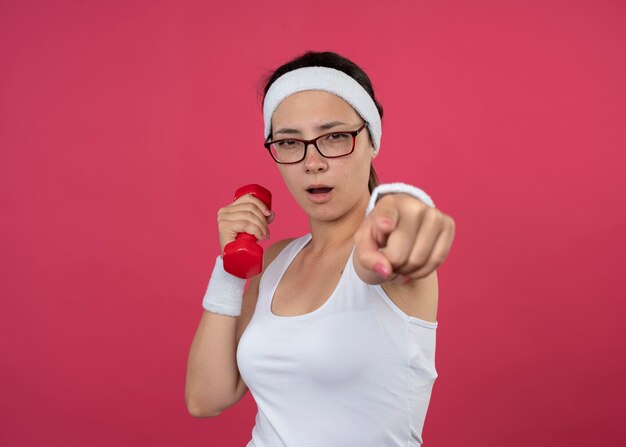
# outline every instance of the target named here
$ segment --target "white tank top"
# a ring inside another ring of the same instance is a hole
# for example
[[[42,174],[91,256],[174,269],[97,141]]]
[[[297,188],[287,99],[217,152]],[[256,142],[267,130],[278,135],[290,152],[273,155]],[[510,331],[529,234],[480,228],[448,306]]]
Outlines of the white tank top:
[[[437,324],[406,315],[389,298],[381,287],[368,285],[361,281],[354,270],[351,255],[335,290],[321,307],[304,315],[288,317],[279,316],[271,313],[271,302],[280,279],[296,255],[312,239],[310,234],[290,242],[266,269],[261,279],[255,312],[238,344],[237,361],[241,375],[257,403],[258,411],[249,447],[351,447],[419,446],[422,442],[421,434],[434,382],[437,377],[434,361]]]

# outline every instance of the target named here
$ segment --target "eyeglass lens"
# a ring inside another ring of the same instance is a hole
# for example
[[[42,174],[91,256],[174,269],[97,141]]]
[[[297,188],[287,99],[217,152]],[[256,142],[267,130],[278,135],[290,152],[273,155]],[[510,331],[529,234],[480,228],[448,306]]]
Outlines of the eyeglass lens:
[[[321,136],[314,142],[322,155],[326,157],[338,157],[349,154],[352,150],[354,145],[354,138],[352,134],[340,132]],[[305,143],[295,140],[280,140],[271,145],[272,153],[278,161],[287,163],[300,161],[305,157]]]

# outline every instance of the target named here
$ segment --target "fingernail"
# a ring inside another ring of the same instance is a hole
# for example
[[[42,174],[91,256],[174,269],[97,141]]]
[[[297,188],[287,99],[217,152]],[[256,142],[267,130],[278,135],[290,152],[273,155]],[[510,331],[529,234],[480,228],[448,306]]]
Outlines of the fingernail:
[[[266,217],[269,217],[271,215],[271,211],[266,208],[263,212]]]
[[[384,226],[388,226],[392,225],[392,223],[391,219],[387,218],[381,218],[379,222]]]
[[[374,271],[380,276],[385,279],[389,277],[390,272],[389,271],[383,264],[379,262],[380,263],[376,263],[374,267]]]

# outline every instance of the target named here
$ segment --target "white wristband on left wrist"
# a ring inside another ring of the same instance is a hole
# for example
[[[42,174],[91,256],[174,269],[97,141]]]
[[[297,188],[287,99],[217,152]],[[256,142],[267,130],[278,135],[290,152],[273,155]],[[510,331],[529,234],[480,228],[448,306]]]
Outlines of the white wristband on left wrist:
[[[383,195],[393,193],[402,193],[410,195],[420,200],[428,206],[435,208],[434,203],[428,194],[421,189],[414,186],[398,182],[399,183],[380,184],[373,190],[367,208],[366,214],[369,214],[373,209],[378,199]]]

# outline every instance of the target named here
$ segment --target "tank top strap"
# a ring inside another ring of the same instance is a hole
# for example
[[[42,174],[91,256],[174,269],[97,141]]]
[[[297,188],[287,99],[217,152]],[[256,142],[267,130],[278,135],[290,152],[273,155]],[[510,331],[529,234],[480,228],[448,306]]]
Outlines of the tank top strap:
[[[284,273],[301,249],[305,247],[311,239],[311,234],[309,233],[288,243],[272,262],[268,265],[266,269],[263,273],[260,282],[257,303],[257,309],[261,306],[267,306],[268,301],[272,299],[273,293]]]

